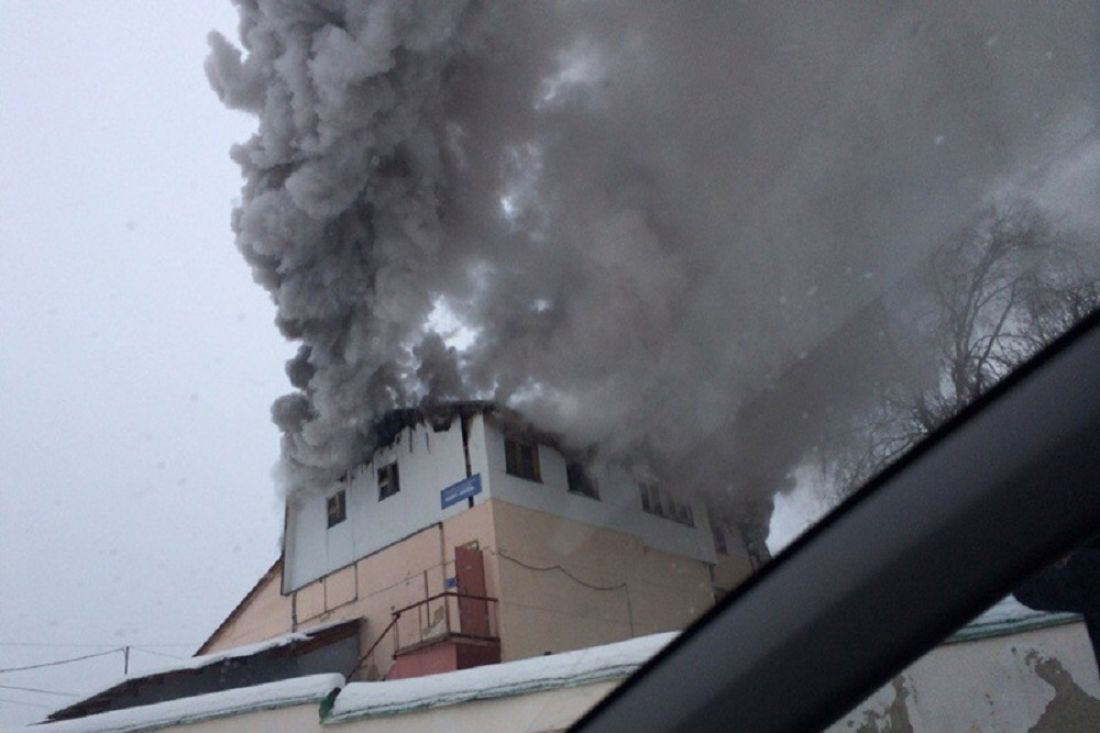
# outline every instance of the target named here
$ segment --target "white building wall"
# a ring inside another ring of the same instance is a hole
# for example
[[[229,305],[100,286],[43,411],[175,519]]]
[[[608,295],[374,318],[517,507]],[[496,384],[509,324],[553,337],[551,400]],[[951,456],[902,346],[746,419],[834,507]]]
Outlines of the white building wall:
[[[403,430],[393,444],[376,452],[371,462],[353,471],[349,481],[332,487],[327,493],[307,497],[288,506],[284,593],[294,590],[420,530],[466,509],[466,501],[443,510],[440,506],[440,490],[466,477],[460,420],[457,416],[446,431],[437,432],[429,425],[422,424]],[[398,465],[400,492],[379,501],[377,470],[395,461]],[[327,529],[327,497],[345,488],[347,520]],[[487,500],[484,494],[475,498],[475,504]],[[473,419],[474,425],[481,420],[478,416]]]
[[[569,492],[566,461],[559,452],[545,445],[538,446],[542,482],[535,482],[507,474],[503,431],[490,420],[483,427],[487,461],[487,483],[483,477],[483,484],[490,497],[593,525],[625,532],[638,537],[650,548],[714,564],[717,560],[709,528],[706,507],[696,496],[690,499],[694,520],[693,527],[642,511],[638,484],[623,471],[605,468],[594,469],[593,476],[598,482],[599,500]],[[677,498],[684,502],[686,494],[678,494]]]
[[[295,590],[413,533],[467,509],[465,501],[442,510],[439,491],[467,477],[460,418],[454,418],[446,431],[437,432],[425,423],[404,430],[393,444],[377,451],[370,463],[354,471],[349,481],[333,487],[324,494],[306,497],[288,506],[284,592]],[[469,419],[468,444],[471,472],[481,476],[482,492],[474,498],[475,505],[494,498],[589,524],[634,534],[653,549],[710,563],[717,561],[704,504],[696,498],[690,500],[696,525],[692,527],[642,511],[637,484],[624,472],[605,468],[596,470],[600,499],[569,493],[565,458],[546,444],[538,446],[542,482],[532,482],[505,473],[504,434],[493,421],[478,413]],[[393,461],[397,461],[401,492],[382,500],[378,499],[377,470]],[[343,487],[346,491],[347,520],[329,528],[327,524],[326,498]]]

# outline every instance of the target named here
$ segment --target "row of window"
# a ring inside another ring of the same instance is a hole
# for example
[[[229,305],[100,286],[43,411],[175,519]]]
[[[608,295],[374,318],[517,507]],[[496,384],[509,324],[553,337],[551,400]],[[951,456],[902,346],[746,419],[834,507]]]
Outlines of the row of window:
[[[399,492],[400,484],[397,462],[393,462],[377,470],[378,500],[381,501]],[[346,489],[342,489],[329,496],[326,503],[327,517],[327,527],[332,527],[346,520],[347,515],[346,508]],[[346,483],[347,477],[341,481]]]
[[[506,473],[519,478],[541,483],[542,481],[538,447],[535,443],[516,438],[506,438],[504,442],[505,453]],[[567,476],[568,490],[572,493],[599,500],[598,484],[581,463],[568,463],[567,468]]]
[[[648,513],[678,522],[687,526],[694,527],[694,516],[690,504],[679,501],[653,485],[644,484],[639,486],[642,509]],[[537,444],[509,437],[505,442],[506,472],[511,475],[536,482],[541,482],[541,474]],[[568,486],[570,492],[590,497],[595,499],[599,498],[597,482],[581,463],[569,463],[567,467]]]
[[[506,438],[504,442],[506,471],[509,475],[536,482],[542,482],[538,448],[537,444],[515,438]],[[693,513],[690,505],[675,499],[654,485],[642,484],[639,488],[642,508],[645,512],[694,527]],[[569,463],[567,467],[568,490],[572,493],[599,500],[598,484],[581,463]],[[377,469],[378,500],[382,501],[400,491],[400,480],[397,462],[393,462]],[[332,527],[346,520],[346,490],[342,489],[327,498],[327,526]]]

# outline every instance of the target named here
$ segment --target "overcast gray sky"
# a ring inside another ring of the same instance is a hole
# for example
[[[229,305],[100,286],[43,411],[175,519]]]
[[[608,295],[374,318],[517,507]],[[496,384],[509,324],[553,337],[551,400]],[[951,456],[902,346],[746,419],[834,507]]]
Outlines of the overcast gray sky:
[[[234,247],[228,221],[240,179],[228,147],[251,134],[255,121],[225,110],[209,87],[202,69],[211,27],[235,36],[236,12],[228,0],[157,2],[0,0],[0,469],[0,669],[63,659],[128,644],[149,645],[150,652],[183,656],[194,651],[276,556],[282,514],[268,473],[278,451],[277,432],[269,420],[269,403],[289,387],[281,366],[292,351],[271,324],[274,309]],[[74,698],[9,689],[14,686],[72,693],[92,692],[122,674],[121,653],[68,665],[0,675],[0,725],[40,719],[48,707]],[[131,662],[138,669],[171,661],[137,650]]]

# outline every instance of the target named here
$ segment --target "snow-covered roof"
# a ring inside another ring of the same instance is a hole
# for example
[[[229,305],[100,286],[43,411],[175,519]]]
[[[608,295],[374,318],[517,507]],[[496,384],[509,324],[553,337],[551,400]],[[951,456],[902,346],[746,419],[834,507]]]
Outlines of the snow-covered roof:
[[[107,712],[76,719],[41,724],[31,729],[36,733],[131,733],[153,730],[174,725],[199,722],[213,718],[304,704],[317,704],[346,681],[340,674],[321,674],[296,678],[162,702],[149,705]]]
[[[95,698],[110,694],[116,689],[138,680],[181,672],[196,670],[233,659],[250,657],[274,649],[311,640],[321,633],[345,624],[356,623],[356,621],[341,620],[323,624],[307,629],[293,632],[255,643],[236,647],[217,653],[192,657],[123,677],[94,693],[87,695],[79,702],[57,711],[52,715],[56,715],[63,710],[82,705]]]
[[[503,697],[624,678],[633,672],[675,638],[676,633],[662,633],[579,650],[416,678],[378,682],[356,682],[348,684],[339,694],[325,722],[341,722],[358,718],[388,715],[467,702]]]
[[[255,643],[231,648],[217,653],[192,657],[145,671],[127,678],[146,677],[186,670],[194,670],[236,658],[249,657],[268,650],[306,641],[327,630],[353,622],[346,619],[323,624],[307,629],[295,631]]]

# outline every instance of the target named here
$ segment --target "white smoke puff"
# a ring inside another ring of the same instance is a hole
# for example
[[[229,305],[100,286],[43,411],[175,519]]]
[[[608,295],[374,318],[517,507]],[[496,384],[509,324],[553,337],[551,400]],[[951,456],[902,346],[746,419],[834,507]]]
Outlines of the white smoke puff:
[[[1056,14],[1026,4],[1008,9],[994,1],[936,10],[886,6],[854,10],[803,4],[556,2],[489,5],[456,2],[282,3],[241,2],[243,58],[217,36],[207,65],[211,81],[227,104],[259,114],[258,134],[233,152],[246,175],[243,209],[235,218],[238,242],[259,281],[272,292],[284,333],[308,346],[291,369],[303,395],[278,410],[284,431],[284,474],[290,491],[320,485],[361,460],[371,448],[369,426],[379,411],[433,394],[487,396],[522,407],[538,424],[614,460],[645,465],[672,484],[688,483],[745,501],[763,501],[782,486],[829,416],[845,408],[880,359],[868,316],[844,324],[968,217],[1014,171],[1065,147],[1048,132],[1070,112],[1096,114],[1095,10],[1080,5]],[[440,301],[478,336],[462,353],[450,352],[425,333]],[[1039,63],[1051,50],[1077,65]]]

